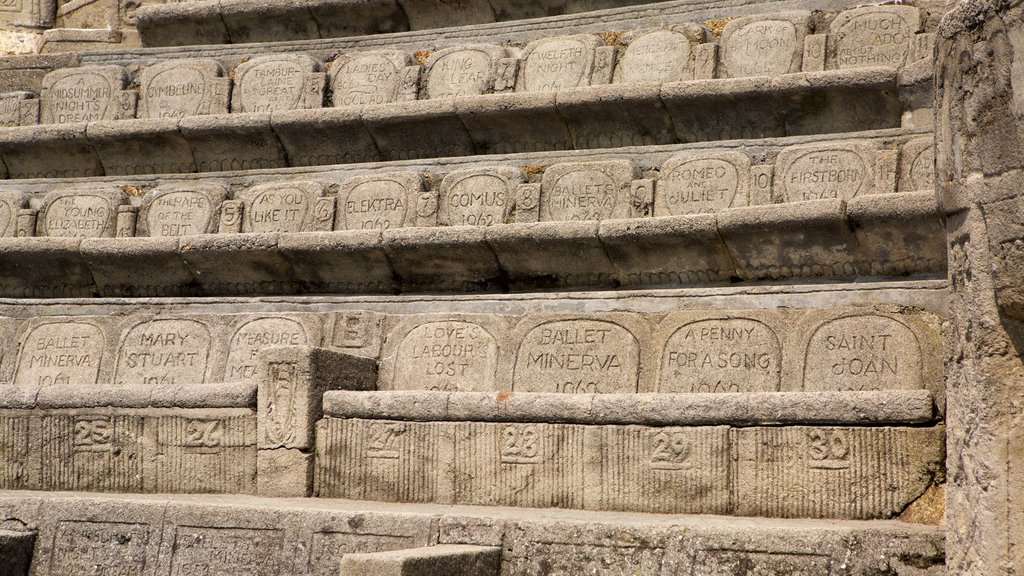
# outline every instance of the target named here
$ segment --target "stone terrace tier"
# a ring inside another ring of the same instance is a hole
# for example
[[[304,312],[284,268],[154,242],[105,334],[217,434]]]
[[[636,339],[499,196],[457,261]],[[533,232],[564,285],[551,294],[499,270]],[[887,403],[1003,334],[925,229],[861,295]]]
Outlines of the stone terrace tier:
[[[34,575],[53,576],[72,570],[120,570],[164,576],[181,573],[182,567],[200,564],[218,572],[258,576],[339,574],[339,566],[366,559],[360,554],[393,551],[425,554],[424,547],[443,548],[455,544],[500,549],[501,575],[574,574],[593,569],[599,573],[665,576],[680,574],[725,574],[747,569],[776,574],[828,574],[837,566],[852,574],[941,575],[943,559],[943,533],[937,528],[890,521],[802,521],[563,511],[543,512],[462,506],[396,505],[347,501],[267,500],[248,497],[109,497],[71,494],[42,496],[25,492],[0,493],[0,520],[11,520],[29,540],[38,531]],[[438,572],[394,572],[380,574],[433,574]],[[366,575],[361,571],[341,572],[342,576]],[[444,574],[481,574],[451,571]]]
[[[551,153],[490,160],[387,163],[343,169],[230,174],[204,181],[185,176],[101,182],[11,182],[0,194],[0,288],[8,296],[164,295],[526,290],[563,287],[672,286],[740,280],[936,274],[945,270],[944,248],[930,184],[931,139],[895,131],[888,136],[850,141],[822,138],[743,143],[740,148],[643,148],[612,154]]]

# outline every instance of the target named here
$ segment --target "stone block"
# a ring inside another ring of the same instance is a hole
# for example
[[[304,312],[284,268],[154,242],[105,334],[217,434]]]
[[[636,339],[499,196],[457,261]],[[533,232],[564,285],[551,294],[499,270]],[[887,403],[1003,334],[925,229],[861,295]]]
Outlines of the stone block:
[[[618,285],[620,273],[611,261],[598,235],[600,221],[572,222],[549,222],[485,228],[487,240],[497,258],[511,288],[515,290],[528,290],[569,286],[584,287],[610,287]]]
[[[750,158],[746,154],[737,152],[726,152],[717,154],[682,154],[674,156],[662,164],[660,173],[655,184],[654,216],[674,216],[698,213],[711,213],[722,209],[749,206]]]
[[[811,13],[804,10],[763,15],[744,16],[730,21],[723,31],[720,43],[721,48],[719,72],[721,78],[732,78],[756,76],[775,76],[788,73],[800,72],[805,38],[809,31]]]
[[[310,231],[330,231],[335,217],[334,198],[324,196],[325,188],[321,182],[305,180],[286,180],[257,185],[236,193],[234,199],[242,201],[242,232],[267,233],[290,233]]]
[[[321,64],[308,56],[295,54],[261,56],[244,62],[234,69],[231,111],[235,113],[269,113],[288,110],[318,108],[323,107],[325,82]]]
[[[293,293],[298,285],[290,263],[277,248],[280,234],[276,233],[252,233],[248,234],[214,234],[187,237],[179,241],[179,250],[182,258],[192,272],[200,289],[204,294],[245,295],[256,293],[270,294]]]
[[[315,22],[320,38],[331,38],[401,32],[409,30],[408,18],[395,0],[371,0],[367,1],[337,0],[318,0],[301,5],[309,11]]]
[[[36,235],[43,237],[67,237],[86,238],[105,237],[110,238],[115,236],[117,208],[128,201],[127,195],[116,186],[86,185],[80,188],[68,188],[45,195],[40,206],[37,222]]]
[[[438,545],[415,549],[375,553],[349,554],[341,559],[340,576],[429,576],[439,574],[454,576],[496,576],[500,571],[502,552],[501,547],[486,547],[466,545]]]
[[[313,480],[314,462],[313,454],[306,453],[295,449],[262,449],[257,451],[257,492],[260,496],[304,498],[311,496],[311,492]]]
[[[192,149],[198,172],[228,171],[287,167],[287,159],[284,148],[271,127],[271,115],[259,113],[182,117],[178,127]]]
[[[762,206],[724,210],[718,213],[719,230],[736,265],[738,277],[746,279],[769,279],[807,277],[841,277],[855,275],[856,239],[848,225],[845,203],[839,200],[788,203],[784,205]]]
[[[456,99],[456,112],[471,137],[478,154],[485,154],[564,150],[574,150],[572,136],[556,105],[556,94],[552,92],[539,92],[533,93],[517,92],[474,96],[464,96]]]
[[[341,185],[337,195],[337,209],[333,225],[335,230],[386,230],[421,225],[421,219],[427,219],[426,225],[432,224],[431,219],[437,219],[435,214],[426,214],[431,203],[436,204],[434,194],[426,190],[421,174],[414,172],[401,172],[397,173],[364,175],[346,179]]]
[[[508,321],[502,316],[453,314],[449,315],[415,315],[401,320],[388,327],[380,364],[380,390],[424,390],[454,392],[472,391],[487,392],[502,389],[501,384],[507,381],[507,375],[499,375],[498,368],[508,354],[505,349],[512,344],[507,341]]]
[[[39,122],[40,115],[39,100],[33,92],[7,92],[0,95],[0,127],[8,127],[34,125]]]
[[[932,190],[913,193],[884,194],[853,199],[847,204],[848,216],[857,240],[857,267],[863,275],[905,275],[943,272],[946,268],[945,243],[940,232],[942,228],[938,205]]]
[[[770,79],[766,77],[755,77],[670,83],[662,84],[661,99],[674,123],[678,141],[683,143],[713,140],[748,139],[782,136],[786,134],[785,116],[800,108],[792,103],[776,103],[772,93]]]
[[[79,253],[92,276],[97,294],[107,297],[159,297],[199,295],[195,277],[180,255],[178,237],[139,237],[127,241],[121,238],[95,238],[83,239],[79,246]]]
[[[867,519],[893,517],[944,474],[944,428],[939,426],[930,428],[859,428],[825,427],[747,428],[734,430],[737,455],[736,497],[737,513],[752,516]]]
[[[9,297],[90,297],[95,295],[97,290],[91,273],[79,250],[82,239],[73,237],[55,238],[30,238],[0,238],[0,292]]]
[[[521,170],[507,167],[473,168],[449,172],[441,182],[439,202],[438,224],[444,226],[488,226],[508,223],[512,223],[518,186],[526,181],[526,176]]]
[[[265,367],[261,367],[260,353],[265,349],[279,347],[289,347],[318,348],[323,341],[323,327],[319,317],[302,314],[285,314],[265,313],[237,316],[227,328],[229,332],[228,345],[222,379],[229,382],[251,382],[262,378],[265,373]]]
[[[540,222],[597,220],[630,218],[631,214],[631,202],[630,186],[638,170],[627,160],[558,164],[547,167],[543,176],[540,203]]]
[[[596,49],[603,44],[597,36],[581,35],[545,38],[528,43],[524,50],[516,87],[516,91],[538,92],[552,92],[590,85],[594,64]]]
[[[143,196],[138,218],[137,235],[143,237],[165,238],[215,233],[220,219],[220,204],[227,198],[227,190],[224,185],[214,182],[195,181],[190,183],[161,185],[149,191]]]
[[[332,90],[332,105],[336,107],[359,106],[385,104],[400,101],[415,100],[417,95],[418,82],[413,82],[411,86],[407,80],[410,75],[409,68],[415,66],[416,72],[413,78],[419,80],[419,66],[409,53],[394,50],[356,52],[340,55],[331,62],[328,74],[329,84]]]
[[[283,235],[278,239],[277,249],[291,264],[302,291],[308,293],[392,293],[398,290],[398,282],[383,248],[382,232],[372,230],[338,232],[313,232]]]
[[[11,237],[15,236],[19,211],[28,208],[29,202],[29,196],[21,192],[10,190],[0,190],[0,237]]]
[[[367,106],[362,109],[362,118],[386,160],[404,160],[456,156],[469,156],[475,153],[473,140],[457,114],[454,99],[433,99],[391,104]]]
[[[308,9],[296,9],[295,5],[289,2],[273,3],[262,2],[255,0],[220,1],[219,12],[231,43],[248,43],[292,40],[297,38],[314,39],[319,37],[316,21]]]
[[[151,119],[123,121],[101,121],[89,123],[86,132],[89,141],[95,149],[106,175],[125,175],[171,173],[188,173],[196,171],[196,162],[189,144],[179,130],[179,122],[177,118]],[[152,150],[160,150],[158,154]]]
[[[503,285],[502,272],[485,232],[485,227],[457,227],[411,228],[384,230],[383,235],[383,247],[403,291],[489,291]]]
[[[919,8],[915,6],[866,6],[841,12],[832,22],[829,28],[829,42],[828,59],[831,64],[830,68],[848,68],[872,66],[888,66],[899,69],[914,59],[913,54],[916,42],[916,33],[921,31],[922,25]]]
[[[488,0],[454,0],[450,3],[441,5],[431,0],[397,0],[399,5],[407,16],[411,30],[422,30],[436,28],[443,28],[453,26],[494,22],[494,12]]]
[[[271,125],[285,152],[289,166],[314,166],[382,161],[384,157],[361,118],[360,109],[356,107],[345,107],[340,109],[297,110],[271,113]],[[337,134],[345,134],[345,138],[339,138]]]
[[[494,91],[496,81],[501,70],[499,64],[509,54],[507,49],[498,45],[475,44],[446,48],[433,52],[424,65],[424,83],[422,97],[430,99],[486,94]]]
[[[621,42],[624,44],[615,69],[614,82],[640,84],[654,83],[659,84],[694,79],[694,55],[698,46],[707,41],[708,33],[703,26],[689,23],[658,29],[632,31],[624,35]]]
[[[736,269],[726,246],[718,232],[717,219],[711,214],[691,214],[685,216],[602,221],[599,226],[598,237],[606,252],[619,273],[618,277],[622,286],[641,287],[676,286],[725,281],[736,275]]]
[[[607,86],[597,86],[561,91],[557,94],[557,106],[559,114],[567,124],[576,149],[611,148],[677,143],[677,138],[672,120],[660,98],[661,87],[656,84],[619,84]]]
[[[648,381],[646,373],[650,368],[645,350],[648,346],[650,327],[640,318],[627,314],[587,315],[566,314],[535,314],[521,320],[512,332],[510,341],[518,344],[518,349],[513,353],[511,346],[506,352],[515,354],[508,361],[509,368],[501,371],[498,389],[519,392],[552,392],[574,394],[618,394],[648,392],[640,383]]]
[[[135,117],[135,92],[125,92],[128,80],[126,70],[119,66],[85,66],[77,68],[62,68],[47,74],[43,80],[41,94],[41,122],[45,124],[66,124],[118,119]]]
[[[140,6],[136,11],[136,25],[146,46],[182,46],[194,44],[224,44],[231,40],[227,27],[221,16],[221,3],[217,0],[197,0],[193,1]]]
[[[377,367],[375,361],[316,347],[287,346],[268,348],[262,351],[257,374],[259,385],[257,412],[258,446],[260,450],[293,449],[310,451],[315,445],[315,424],[323,417],[322,402],[324,392],[331,390],[374,390],[377,382]]]
[[[139,81],[140,100],[138,114],[138,118],[178,118],[189,116],[228,113],[231,94],[231,80],[224,77],[224,70],[216,60],[199,59],[197,60],[172,60],[155,64],[142,70]]]
[[[86,124],[73,124],[71,125],[44,125],[4,129],[0,135],[0,155],[6,168],[6,177],[13,179],[42,178],[69,178],[98,176],[104,173],[100,159],[86,135]],[[60,161],[54,162],[57,157]]]
[[[876,178],[875,169],[879,146],[866,142],[838,142],[823,145],[792,147],[780,151],[775,163],[773,192],[778,202],[795,202],[826,199],[850,200],[855,197],[874,193]]]

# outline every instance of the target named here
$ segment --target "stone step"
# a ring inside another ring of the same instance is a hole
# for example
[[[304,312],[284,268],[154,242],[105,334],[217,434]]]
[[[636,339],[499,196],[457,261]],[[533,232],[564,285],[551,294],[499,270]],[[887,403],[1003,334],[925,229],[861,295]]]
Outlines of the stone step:
[[[742,569],[782,574],[827,574],[839,569],[853,574],[886,573],[902,576],[940,576],[943,572],[943,534],[941,528],[894,521],[817,521],[548,510],[543,512],[520,509],[254,498],[250,497],[148,496],[103,496],[92,494],[37,494],[26,492],[1,492],[0,518],[39,530],[32,572],[38,576],[55,576],[70,571],[117,570],[127,574],[178,574],[187,566],[206,565],[213,572],[264,576],[337,574],[347,555],[412,549],[438,545],[492,546],[501,548],[501,576],[547,573],[551,576],[637,574],[723,574]]]
[[[196,116],[182,118],[107,120],[16,127],[0,130],[0,153],[10,179],[222,171],[516,152],[587,149],[878,130],[917,125],[914,114],[930,119],[930,111],[919,108],[905,77],[892,68],[861,68],[852,70],[797,73],[780,76],[635,85],[623,84],[567,89],[556,92],[518,92],[314,110]],[[123,102],[101,105],[109,111],[127,105],[126,115],[131,116],[131,92],[122,92]],[[158,157],[151,153],[154,145],[163,151]]]
[[[433,576],[439,574],[454,576],[497,576],[500,572],[502,550],[498,547],[486,547],[466,545],[450,545],[442,544],[423,548],[383,552],[347,554],[342,558],[340,576]]]
[[[545,222],[484,227],[463,226],[321,232],[212,234],[162,238],[99,238],[31,237],[0,238],[0,295],[7,297],[48,297],[302,294],[482,291],[677,286],[804,278],[855,278],[865,276],[924,276],[940,274],[945,270],[944,248],[934,194],[925,192],[866,196],[849,200],[817,200],[788,204],[725,209],[718,213],[624,220]],[[95,222],[89,217],[66,222]]]

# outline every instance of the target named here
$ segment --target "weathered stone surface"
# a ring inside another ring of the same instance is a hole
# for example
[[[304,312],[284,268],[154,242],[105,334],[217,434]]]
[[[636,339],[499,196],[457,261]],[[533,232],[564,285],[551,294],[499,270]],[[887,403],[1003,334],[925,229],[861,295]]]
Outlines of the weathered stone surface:
[[[140,97],[138,118],[176,118],[206,114],[226,114],[229,108],[230,88],[230,80],[224,77],[224,71],[220,64],[212,60],[189,60],[181,61],[174,60],[156,64],[143,70],[140,77]]]
[[[484,94],[493,90],[498,70],[498,62],[507,55],[507,50],[500,46],[479,44],[446,48],[433,53],[424,65],[425,83],[424,98],[452,98],[460,96]]]
[[[312,230],[329,230],[334,219],[333,198],[324,198],[324,187],[320,182],[306,181],[287,181],[256,186],[236,194],[236,198],[243,201],[242,232],[298,232]],[[329,201],[330,206],[325,208],[324,200]]]
[[[69,189],[48,194],[44,199],[38,215],[36,232],[37,236],[86,238],[95,237],[113,237],[115,233],[117,207],[126,202],[127,195],[115,187],[86,187],[82,189]]]
[[[322,333],[315,320],[306,316],[267,315],[256,317],[243,317],[238,319],[231,328],[223,381],[249,381],[267,376],[260,373],[259,355],[263,350],[280,347],[318,347],[322,340]]]
[[[123,68],[116,66],[88,66],[79,68],[66,68],[53,71],[44,78],[41,94],[42,107],[41,122],[56,124],[77,123],[134,116],[134,102],[130,107],[122,106],[128,104],[122,95],[127,83],[127,74]]]
[[[500,570],[502,550],[497,547],[483,547],[467,545],[438,545],[417,549],[374,553],[348,554],[342,558],[340,576],[428,576],[441,573],[462,576],[496,576]]]
[[[544,171],[540,203],[540,221],[563,221],[596,220],[629,217],[630,209],[629,186],[637,171],[629,162],[616,161],[574,164],[561,164],[550,166]]]
[[[0,570],[0,575],[7,576],[27,576],[31,564],[36,536],[36,532],[0,530],[0,557],[3,561],[3,566]]]
[[[915,6],[869,6],[845,11],[839,14],[831,24],[829,30],[829,58],[834,68],[849,68],[871,66],[889,66],[900,68],[911,61],[916,41],[915,36],[921,28],[920,10]]]
[[[439,203],[438,224],[453,226],[488,226],[512,222],[512,214],[517,202],[517,187],[526,181],[526,175],[520,170],[509,168],[481,168],[461,170],[448,173],[441,182]]]
[[[411,94],[406,94],[406,69],[416,63],[408,53],[397,51],[374,51],[344,54],[332,61],[329,73],[329,80],[333,95],[332,100],[333,106],[358,106],[389,103],[406,99],[410,96],[415,99],[415,85]]]
[[[148,320],[136,324],[125,332],[118,350],[115,383],[120,386],[182,385],[187,384],[202,385],[209,379],[210,357],[212,341],[209,327],[195,320],[177,318]]]
[[[934,142],[932,137],[912,140],[904,144],[900,152],[899,179],[899,191],[934,190],[934,169],[935,165]]]
[[[198,182],[194,184],[184,184],[161,186],[147,193],[143,198],[138,218],[137,235],[153,237],[173,237],[212,233],[216,232],[220,217],[220,204],[226,199],[227,191],[224,186],[213,183]]]
[[[21,192],[0,190],[0,237],[14,237],[17,229],[18,211],[28,207],[29,196]]]
[[[516,84],[517,91],[541,91],[548,92],[590,85],[592,72],[594,67],[595,51],[602,43],[596,36],[586,35],[577,35],[562,37],[548,38],[529,43],[524,49],[519,78]]]
[[[232,92],[232,112],[272,112],[296,109],[322,108],[325,77],[318,62],[307,56],[297,55],[268,55],[250,60],[239,65],[234,71],[234,80],[235,86]]]
[[[698,45],[706,41],[708,32],[701,26],[693,23],[662,29],[635,31],[628,34],[622,40],[625,46],[619,56],[614,75],[614,82],[631,83],[661,83],[694,79],[694,66],[692,57]]]
[[[713,156],[691,155],[676,156],[663,163],[656,183],[654,216],[672,216],[697,213],[714,212],[723,209],[749,205],[750,158],[743,153],[725,153]]]
[[[8,127],[38,124],[40,114],[39,101],[32,92],[8,92],[0,95],[0,127]]]
[[[828,147],[798,147],[786,149],[780,152],[775,165],[773,191],[779,201],[796,202],[808,200],[833,199],[848,200],[860,195],[874,193],[876,148],[867,143],[852,142],[848,143],[838,143]]]
[[[98,384],[99,372],[106,345],[106,337],[103,330],[93,322],[68,318],[61,320],[39,321],[25,328],[13,385],[20,387],[73,386],[94,386]]]
[[[344,180],[337,194],[338,204],[333,227],[337,230],[383,230],[419,225],[421,221],[421,196],[427,194],[420,174],[407,172],[387,174],[360,176]]]
[[[801,71],[801,66],[805,36],[808,32],[810,12],[795,11],[768,15],[746,16],[730,21],[723,31],[721,41],[721,61],[719,72],[721,78],[733,78],[755,76],[773,76]]]

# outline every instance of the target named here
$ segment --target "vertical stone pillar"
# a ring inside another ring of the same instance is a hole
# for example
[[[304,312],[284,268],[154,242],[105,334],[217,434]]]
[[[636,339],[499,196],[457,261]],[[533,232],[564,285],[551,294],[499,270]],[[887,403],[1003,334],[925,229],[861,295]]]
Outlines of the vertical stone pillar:
[[[939,29],[936,68],[936,191],[947,220],[951,319],[947,341],[948,460],[947,529],[947,574],[991,576],[1024,573],[1024,305],[1024,0],[964,0],[944,19]]]

